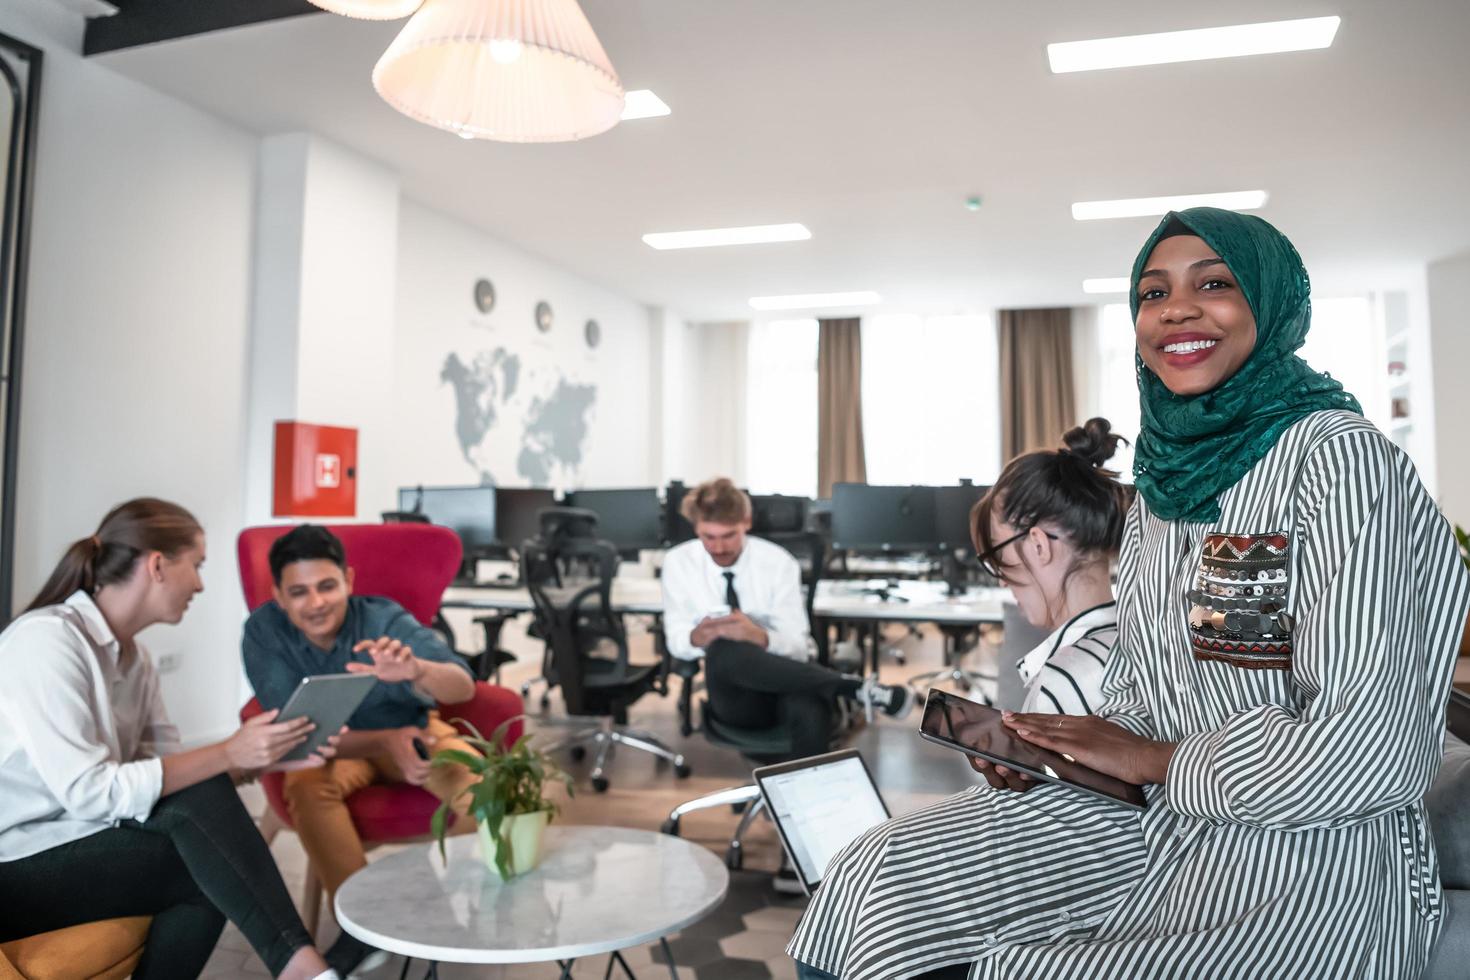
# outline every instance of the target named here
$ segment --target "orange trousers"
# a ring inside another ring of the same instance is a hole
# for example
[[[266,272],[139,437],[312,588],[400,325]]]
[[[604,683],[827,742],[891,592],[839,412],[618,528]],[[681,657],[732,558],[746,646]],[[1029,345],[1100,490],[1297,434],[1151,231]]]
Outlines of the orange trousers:
[[[284,792],[292,822],[330,901],[341,884],[352,874],[366,865],[365,849],[352,822],[346,801],[354,792],[377,783],[404,783],[403,773],[389,754],[370,757],[333,760],[317,768],[287,772],[284,782]],[[461,765],[435,766],[422,788],[441,800],[451,799],[478,778]],[[425,729],[433,751],[451,748],[479,755],[479,751],[461,739],[458,730],[431,712]],[[468,794],[453,803],[455,811],[463,816],[469,804]]]

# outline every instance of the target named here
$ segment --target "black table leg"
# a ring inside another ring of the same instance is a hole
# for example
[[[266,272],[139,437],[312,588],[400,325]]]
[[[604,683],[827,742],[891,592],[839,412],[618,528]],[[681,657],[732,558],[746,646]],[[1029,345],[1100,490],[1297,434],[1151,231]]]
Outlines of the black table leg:
[[[558,980],[572,980],[572,967],[575,962],[575,958],[563,961],[557,961],[562,968],[562,971]]]
[[[671,948],[666,937],[661,937],[659,941],[665,955],[671,979],[672,980],[678,980],[678,975],[674,959]]]

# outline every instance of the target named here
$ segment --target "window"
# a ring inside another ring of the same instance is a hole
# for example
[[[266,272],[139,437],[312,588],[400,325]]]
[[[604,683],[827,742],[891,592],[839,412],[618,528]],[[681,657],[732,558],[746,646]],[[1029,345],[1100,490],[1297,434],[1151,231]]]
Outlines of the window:
[[[817,489],[818,376],[817,372],[818,326],[814,319],[772,321],[753,324],[749,330],[746,396],[746,469],[749,488],[753,493],[780,493],[812,497]]]
[[[979,484],[992,484],[1000,469],[997,339],[993,320],[987,316],[930,317],[882,315],[864,319],[862,324],[863,362],[862,394],[865,449],[868,483],[883,485],[948,485],[967,477]]]
[[[1127,445],[1120,444],[1106,467],[1119,473],[1121,481],[1131,483],[1133,478],[1133,446],[1141,427],[1139,394],[1136,382],[1136,345],[1134,328],[1129,307],[1126,303],[1104,305],[1098,329],[1095,395],[1098,414],[1109,420],[1112,430],[1129,440]]]

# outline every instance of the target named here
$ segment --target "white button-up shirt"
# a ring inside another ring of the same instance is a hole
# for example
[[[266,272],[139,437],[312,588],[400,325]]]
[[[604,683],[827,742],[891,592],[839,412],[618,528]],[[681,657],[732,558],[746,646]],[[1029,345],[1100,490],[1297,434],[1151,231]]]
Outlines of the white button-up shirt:
[[[1111,601],[1079,613],[1055,631],[1016,664],[1027,692],[1021,711],[1081,715],[1094,713],[1103,702],[1102,689],[1107,663],[1118,635],[1116,603]]]
[[[749,535],[736,562],[726,569],[716,565],[698,539],[680,544],[666,552],[662,568],[664,607],[663,617],[667,648],[673,656],[689,660],[698,659],[704,653],[690,643],[690,634],[700,621],[726,608],[726,572],[734,572],[733,583],[742,611],[769,634],[768,652],[803,660],[810,658],[813,649],[798,561],[779,545]]]
[[[126,656],[96,604],[80,590],[63,602],[20,616],[0,636],[0,863],[26,857],[116,825],[123,819],[145,820],[162,794],[161,756],[178,750],[178,731],[167,719],[152,661],[139,644]]]

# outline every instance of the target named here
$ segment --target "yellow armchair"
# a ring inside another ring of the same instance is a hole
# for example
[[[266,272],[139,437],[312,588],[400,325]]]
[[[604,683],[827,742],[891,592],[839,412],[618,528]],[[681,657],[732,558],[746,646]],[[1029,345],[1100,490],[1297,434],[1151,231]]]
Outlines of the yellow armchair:
[[[151,920],[147,915],[90,922],[27,937],[0,944],[0,980],[122,980],[130,975],[142,955]]]

